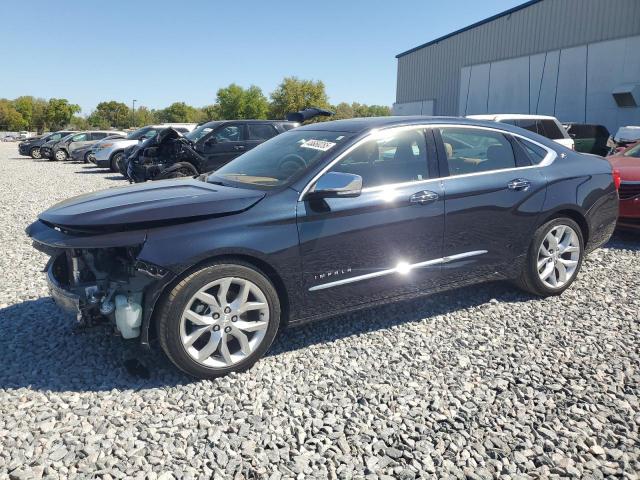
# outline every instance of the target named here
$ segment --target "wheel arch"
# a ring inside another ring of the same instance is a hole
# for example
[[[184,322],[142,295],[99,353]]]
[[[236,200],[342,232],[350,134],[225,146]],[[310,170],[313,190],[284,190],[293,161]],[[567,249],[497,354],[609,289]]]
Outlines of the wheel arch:
[[[156,326],[158,315],[158,308],[166,298],[174,287],[184,278],[188,276],[195,271],[200,269],[210,264],[226,261],[244,264],[254,268],[264,275],[272,282],[280,300],[281,320],[281,328],[288,324],[290,311],[289,296],[282,277],[274,267],[264,260],[254,255],[243,253],[221,253],[206,258],[202,260],[181,272],[171,281],[165,285],[153,304],[151,314],[144,316],[140,339],[144,344],[148,343],[149,339],[157,337]]]
[[[581,230],[585,249],[590,239],[590,229],[588,223],[584,214],[577,209],[567,208],[561,208],[544,217],[540,225],[542,225],[556,218],[562,217],[566,217],[571,219],[577,223]]]

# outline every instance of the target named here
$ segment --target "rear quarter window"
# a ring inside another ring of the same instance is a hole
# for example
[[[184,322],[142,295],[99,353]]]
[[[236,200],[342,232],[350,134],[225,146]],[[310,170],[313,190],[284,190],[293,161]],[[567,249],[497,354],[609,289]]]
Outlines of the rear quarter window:
[[[543,148],[529,141],[522,138],[517,138],[517,140],[524,149],[529,158],[533,164],[539,164],[543,161],[546,156],[548,152]]]

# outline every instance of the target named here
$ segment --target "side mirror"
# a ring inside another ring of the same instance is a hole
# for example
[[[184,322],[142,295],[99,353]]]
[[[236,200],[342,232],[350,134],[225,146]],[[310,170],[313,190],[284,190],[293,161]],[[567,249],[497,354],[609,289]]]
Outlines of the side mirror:
[[[362,188],[362,178],[360,175],[338,172],[328,172],[321,176],[309,191],[306,196],[307,199],[332,198],[341,198],[356,197],[360,195]]]

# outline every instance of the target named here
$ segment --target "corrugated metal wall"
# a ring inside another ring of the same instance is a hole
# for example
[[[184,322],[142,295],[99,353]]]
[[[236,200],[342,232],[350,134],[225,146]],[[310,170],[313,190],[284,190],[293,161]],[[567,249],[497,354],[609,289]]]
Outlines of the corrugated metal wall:
[[[640,34],[640,0],[544,0],[528,7],[445,39],[440,42],[400,56],[398,60],[396,103],[402,103],[430,99],[435,100],[435,115],[457,115],[461,68],[465,66],[527,55],[579,45]]]

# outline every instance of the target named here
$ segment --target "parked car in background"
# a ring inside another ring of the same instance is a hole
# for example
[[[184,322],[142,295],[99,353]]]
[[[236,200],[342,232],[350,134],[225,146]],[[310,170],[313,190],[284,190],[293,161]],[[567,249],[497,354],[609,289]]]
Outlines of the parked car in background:
[[[26,156],[30,156],[35,159],[42,159],[41,148],[45,143],[50,142],[55,143],[73,132],[69,130],[62,130],[27,139],[19,144],[19,154]]]
[[[595,124],[573,123],[563,124],[567,132],[574,141],[576,151],[583,153],[588,153],[603,156],[607,156],[609,149],[607,144],[610,134],[606,126]]]
[[[629,146],[624,150],[606,158],[618,173],[620,180],[619,194],[620,206],[618,225],[624,228],[640,228],[640,141]]]
[[[50,160],[55,160],[54,153],[55,146],[60,142],[65,141],[71,138],[71,137],[79,132],[75,131],[67,132],[67,135],[57,140],[53,139],[48,140],[48,141],[41,145],[40,149],[40,153],[42,158],[46,158]]]
[[[490,280],[511,280],[527,291],[540,296],[559,295],[575,281],[585,255],[610,239],[618,214],[618,197],[610,163],[600,157],[575,153],[546,138],[509,125],[458,118],[408,117],[382,117],[345,120],[307,125],[277,135],[206,176],[149,183],[90,193],[64,201],[43,212],[27,230],[36,247],[52,256],[48,264],[48,279],[53,299],[77,318],[112,321],[125,338],[137,338],[146,346],[153,334],[173,364],[192,376],[209,378],[247,369],[267,351],[281,326],[298,324],[372,306]]]
[[[627,149],[631,145],[639,141],[640,141],[640,126],[624,126],[619,128],[614,136],[609,139],[608,145],[610,148],[610,154],[620,153]]]
[[[58,161],[62,161],[67,160],[74,149],[82,147],[90,143],[94,143],[105,138],[113,133],[121,135],[125,135],[125,133],[121,131],[97,130],[91,130],[89,131],[80,132],[73,135],[71,135],[59,141],[53,148],[53,158]]]
[[[196,127],[196,123],[175,123],[173,124],[163,124],[146,126],[129,133],[125,139],[115,139],[107,141],[103,141],[96,144],[93,149],[91,161],[99,167],[104,168],[110,168],[114,173],[119,171],[118,165],[124,157],[124,149],[154,136],[161,129],[171,127],[182,133],[186,133],[192,130]]]
[[[161,130],[158,134],[131,148],[124,162],[126,177],[134,182],[191,176],[215,170],[265,141],[298,126],[297,122],[262,120],[235,120],[233,121],[214,121],[206,123],[183,135],[171,128]]]
[[[88,164],[91,155],[93,147],[100,141],[112,140],[117,139],[125,139],[127,134],[123,132],[114,133],[110,131],[108,135],[102,139],[89,141],[84,143],[84,145],[73,148],[70,152],[70,158],[75,161],[83,161]]]
[[[542,115],[516,114],[487,114],[483,115],[470,115],[466,118],[481,120],[488,120],[517,126],[538,134],[555,141],[568,148],[575,149],[574,141],[569,135],[562,125],[555,117]]]

